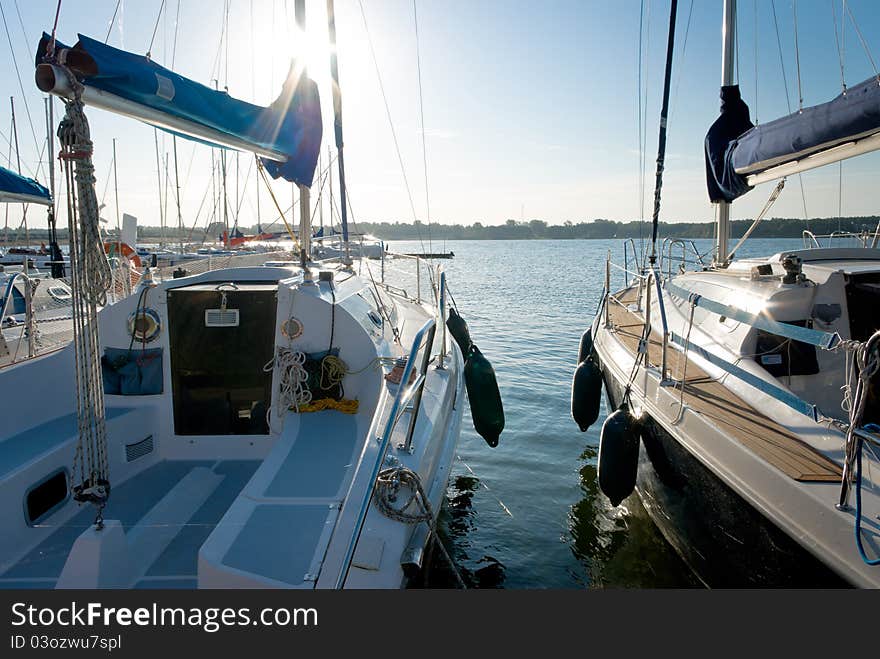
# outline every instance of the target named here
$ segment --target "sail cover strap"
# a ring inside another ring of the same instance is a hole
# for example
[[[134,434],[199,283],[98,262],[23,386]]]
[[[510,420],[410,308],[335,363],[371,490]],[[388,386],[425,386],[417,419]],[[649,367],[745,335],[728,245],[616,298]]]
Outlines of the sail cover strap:
[[[46,205],[51,205],[51,196],[49,190],[33,179],[27,178],[0,166],[0,202],[17,203],[34,203]]]
[[[78,42],[71,48],[56,40],[54,54],[49,55],[50,35],[44,33],[36,53],[37,83],[41,90],[70,97],[65,80],[54,75],[53,65],[62,65],[71,70],[84,88],[82,97],[84,102],[121,114],[130,116],[177,135],[214,146],[251,151],[260,155],[270,175],[307,186],[312,184],[322,137],[320,101],[315,83],[302,74],[302,69],[293,65],[279,97],[266,108],[233,98],[228,93],[210,88],[166,69],[145,56],[126,52],[80,34]]]
[[[732,201],[749,190],[746,177],[786,163],[797,161],[812,155],[880,132],[880,85],[876,76],[849,88],[829,102],[805,108],[800,111],[755,127],[748,123],[747,112],[740,127],[734,121],[728,131],[716,131],[716,125],[725,118],[725,109],[706,137],[707,171],[710,200]]]
[[[736,138],[754,127],[750,119],[748,105],[742,100],[738,84],[721,87],[721,113],[709,129],[705,139],[705,159],[707,184],[710,201],[714,203],[723,201],[730,202],[751,190],[744,178],[728,167],[728,156],[730,148],[736,143]]]

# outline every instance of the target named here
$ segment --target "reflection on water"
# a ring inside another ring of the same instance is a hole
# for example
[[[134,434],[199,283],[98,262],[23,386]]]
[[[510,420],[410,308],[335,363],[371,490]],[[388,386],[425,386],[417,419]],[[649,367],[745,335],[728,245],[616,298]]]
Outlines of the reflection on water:
[[[439,523],[439,534],[468,588],[633,588],[700,587],[696,579],[666,542],[634,495],[615,509],[599,490],[596,469],[600,425],[608,411],[604,405],[598,422],[585,433],[580,433],[569,415],[569,389],[581,333],[591,322],[602,292],[605,254],[622,255],[622,241],[448,241],[434,244],[430,251],[454,251],[455,258],[445,263],[453,296],[474,340],[496,370],[507,420],[498,448],[490,449],[474,430],[466,407],[460,441]],[[457,583],[441,551],[433,551],[426,577],[427,587],[455,588]],[[755,240],[743,245],[741,257],[774,253],[794,247],[798,241]],[[423,251],[419,242],[391,243],[391,249],[402,252]],[[388,264],[389,279],[400,275],[395,262]],[[710,241],[697,241],[699,250],[708,249]]]
[[[589,567],[590,586],[597,587],[699,587],[700,583],[660,535],[636,496],[631,496],[618,507],[613,507],[599,490],[597,469],[595,465],[598,451],[588,446],[582,457],[588,462],[581,469],[581,482],[584,498],[571,507],[571,526],[572,550],[575,556]]]

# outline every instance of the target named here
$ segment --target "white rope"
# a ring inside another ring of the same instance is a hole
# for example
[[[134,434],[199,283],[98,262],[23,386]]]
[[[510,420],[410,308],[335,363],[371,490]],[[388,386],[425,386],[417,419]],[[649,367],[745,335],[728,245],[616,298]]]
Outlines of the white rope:
[[[292,405],[298,413],[300,406],[308,404],[312,398],[311,392],[306,385],[309,376],[304,366],[306,359],[305,353],[282,346],[277,346],[275,357],[264,366],[264,372],[271,372],[277,368],[278,374],[279,390],[275,413],[276,418],[282,419]],[[271,422],[272,407],[267,412],[267,425]]]
[[[871,380],[880,370],[880,331],[876,332],[854,352],[852,358],[847,360],[847,382],[844,393],[845,399],[844,404],[849,405],[849,426],[847,430],[845,446],[845,455],[846,459],[843,476],[843,485],[846,489],[853,474],[853,467],[857,449],[860,443],[854,433],[856,429],[861,426],[866,405],[868,400]]]
[[[103,385],[100,361],[97,312],[107,301],[106,294],[112,283],[112,275],[101,240],[89,126],[80,97],[82,86],[68,70],[64,68],[74,92],[74,100],[67,102],[65,116],[58,130],[61,146],[61,153],[68,189],[68,219],[71,272],[71,288],[75,362],[78,435],[72,472],[79,475],[80,482],[72,487],[76,501],[93,503],[98,509],[96,524],[99,529],[103,527],[102,512],[110,493],[109,472]]]

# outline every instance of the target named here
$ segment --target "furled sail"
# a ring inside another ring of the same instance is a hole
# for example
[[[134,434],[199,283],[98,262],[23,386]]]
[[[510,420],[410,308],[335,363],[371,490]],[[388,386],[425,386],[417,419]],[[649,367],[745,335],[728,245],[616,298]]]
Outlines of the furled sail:
[[[0,202],[15,203],[33,203],[47,205],[51,205],[51,196],[49,190],[33,179],[27,178],[0,166]]]
[[[711,144],[712,153],[724,156],[709,160],[710,134],[706,138],[707,168],[710,197],[714,201],[731,201],[748,191],[756,176],[778,167],[780,176],[800,171],[879,148],[880,142],[872,138],[880,133],[880,82],[877,77],[873,77],[849,89],[829,102],[805,108],[798,112],[749,129],[739,135]],[[810,158],[840,146],[839,151],[826,158]],[[784,171],[782,167],[790,163],[802,163]],[[854,145],[861,144],[860,148],[841,148],[848,144]],[[720,184],[713,189],[713,182]]]
[[[56,41],[53,50],[51,37],[44,33],[36,54],[36,83],[41,90],[70,98],[73,90],[64,67],[70,70],[84,87],[82,98],[84,103],[135,118],[174,134],[215,146],[253,152],[260,156],[267,171],[274,177],[311,186],[321,144],[322,126],[320,103],[316,84],[293,65],[280,95],[269,107],[256,106],[183,77],[157,64],[147,57],[123,51],[82,35],[72,49]]]

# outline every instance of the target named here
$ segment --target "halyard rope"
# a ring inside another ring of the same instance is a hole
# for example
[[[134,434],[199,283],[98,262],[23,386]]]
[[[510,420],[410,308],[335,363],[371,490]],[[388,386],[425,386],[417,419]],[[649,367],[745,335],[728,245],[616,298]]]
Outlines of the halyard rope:
[[[74,499],[80,502],[90,502],[97,507],[96,526],[103,529],[102,511],[110,495],[109,470],[103,385],[100,360],[97,312],[107,301],[107,291],[112,283],[112,275],[101,240],[92,155],[93,147],[81,97],[82,86],[67,68],[60,67],[65,71],[75,97],[66,103],[65,116],[57,130],[61,145],[60,159],[63,163],[68,189],[68,218],[75,365],[78,435],[72,472],[79,477],[79,483],[72,486]]]

